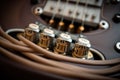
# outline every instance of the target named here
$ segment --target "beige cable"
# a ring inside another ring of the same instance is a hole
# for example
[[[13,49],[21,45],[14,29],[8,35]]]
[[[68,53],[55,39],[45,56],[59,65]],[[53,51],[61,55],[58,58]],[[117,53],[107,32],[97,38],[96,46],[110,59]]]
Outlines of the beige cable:
[[[81,71],[83,73],[81,74],[77,74],[74,72],[69,71],[67,70],[61,69],[54,67],[47,66],[42,64],[39,64],[26,59],[18,56],[16,55],[13,54],[15,53],[12,53],[0,47],[0,49],[1,53],[16,61],[31,68],[33,68],[37,70],[43,71],[51,73],[58,75],[64,76],[67,77],[75,78],[84,79],[95,79],[104,80],[102,79],[107,80],[114,80],[112,79],[116,80],[118,79],[106,77],[93,74],[86,73]]]
[[[80,67],[72,65],[71,64],[67,64],[60,62],[55,61],[43,58],[43,57],[35,55],[34,53],[24,52],[22,52],[22,53],[31,59],[36,61],[40,63],[42,63],[56,67],[57,67],[61,68],[66,69],[77,72],[77,73],[83,71],[96,74],[109,74],[113,73],[118,72],[120,71],[119,66],[120,68],[120,65],[114,66],[109,68],[101,69],[91,69],[85,68],[78,66]]]
[[[8,40],[4,39],[5,38],[7,37],[2,36],[5,37],[3,39],[1,36],[0,41],[0,45],[4,47],[4,48],[8,48],[12,49],[16,51],[18,51],[22,53],[33,60],[36,60],[34,61],[39,62],[37,63],[33,62],[33,64],[31,62],[30,64],[27,64],[28,67],[28,65],[31,67],[34,67],[32,66],[30,65],[32,65],[35,63],[36,64],[46,66],[51,68],[51,70],[48,70],[44,68],[43,71],[50,71],[50,73],[52,73],[63,76],[70,77],[78,78],[83,79],[105,79],[103,78],[109,79],[113,79],[109,77],[106,77],[98,75],[96,74],[109,74],[113,73],[118,72],[120,71],[119,66],[120,68],[119,62],[120,64],[120,61],[117,61],[120,59],[107,60],[101,61],[99,62],[103,62],[107,63],[104,61],[108,61],[107,64],[108,62],[107,66],[109,65],[118,64],[114,66],[109,68],[103,69],[97,69],[99,70],[85,68],[76,66],[75,65],[63,63],[59,61],[50,60],[36,55],[33,53],[35,53],[35,49],[33,48],[28,48],[32,46],[27,44],[23,45],[16,45],[19,43],[15,43],[14,45],[14,41],[11,41],[11,40],[7,38],[7,39]],[[19,57],[23,59],[23,61],[23,62],[22,62],[20,58],[20,61],[19,58],[17,59],[15,54],[8,51],[2,48],[0,48],[0,51],[6,55],[6,53],[8,57],[10,55],[14,56],[10,58],[15,60],[13,61],[17,61],[21,63],[23,63],[26,65],[25,61],[26,62],[27,59],[26,58],[24,63],[24,61],[24,59],[25,58]],[[85,64],[89,63],[89,65],[93,65],[97,66],[96,65],[98,66],[99,65],[101,66],[105,64],[92,64],[88,62],[86,63],[86,61],[89,61],[87,60],[80,60],[85,62],[79,62],[80,63]],[[59,72],[60,70],[60,73],[56,73],[53,69],[52,71],[52,68],[57,69]],[[19,38],[21,39],[23,38],[22,42],[23,41],[24,43],[24,37],[22,37],[21,35],[18,36],[21,36],[21,37]],[[84,74],[84,76],[80,74],[75,75],[76,73],[80,73]],[[35,69],[39,69],[37,68],[35,68],[37,67],[35,65],[34,68]],[[27,41],[31,44],[33,42]],[[32,61],[29,60],[28,59],[28,63],[29,63],[29,61],[32,62]],[[91,63],[94,60],[90,60]],[[41,52],[37,50],[36,52],[40,52],[39,53]],[[85,78],[86,75],[89,76]],[[51,52],[53,55],[55,54]],[[74,59],[76,58],[72,58],[70,59]],[[4,40],[7,42],[2,41]],[[17,46],[17,48],[14,47]],[[111,63],[109,62],[110,60],[111,62]],[[66,72],[68,74],[65,74]],[[40,48],[39,45],[38,47]],[[46,55],[48,54],[43,54]],[[20,42],[19,40],[18,42]],[[35,47],[34,45],[33,47]],[[43,53],[42,51],[41,53]],[[65,55],[64,57],[66,57]],[[63,61],[62,59],[61,61]],[[74,72],[74,76],[73,74]],[[93,76],[94,74],[94,78]],[[96,63],[96,60],[95,61]],[[64,72],[65,70],[65,73]],[[73,76],[70,76],[71,75]]]
[[[108,65],[119,64],[120,62],[120,58],[118,58],[110,60],[101,60],[103,61],[99,60],[84,60],[76,58],[74,58],[66,56],[55,54],[52,52],[46,50],[40,47],[26,39],[21,35],[19,33],[18,38],[29,46],[36,51],[41,53],[45,55],[44,56],[48,57],[52,59],[66,61],[71,62],[84,64],[89,65]]]
[[[19,45],[26,46],[25,44],[17,40],[10,36],[2,30],[1,26],[0,29],[0,36],[1,36],[14,43]]]
[[[10,49],[10,48],[18,51],[29,52],[36,52],[32,49],[27,47],[14,44],[10,43],[11,42],[7,42],[5,41],[0,39],[0,45],[6,48]]]
[[[102,69],[98,70],[90,69],[79,67],[67,64],[58,62],[57,61],[49,60],[46,59],[36,55],[33,53],[34,54],[30,53],[31,51],[26,50],[26,47],[25,50],[23,50],[24,47],[20,46],[18,47],[14,47],[10,45],[19,46],[12,43],[8,42],[10,43],[3,42],[5,41],[0,40],[0,45],[2,45],[2,46],[10,49],[19,51],[25,55],[33,60],[37,61],[38,62],[46,63],[47,65],[51,65],[57,67],[65,69],[68,69],[74,71],[81,72],[79,71],[84,71],[93,73],[98,74],[108,74],[116,72],[120,70],[120,68],[119,70],[120,65],[115,66],[111,68],[106,69]],[[21,52],[23,51],[25,51],[26,52]],[[29,47],[28,49],[30,49]],[[22,50],[21,48],[22,47]],[[70,67],[67,67],[68,66]]]

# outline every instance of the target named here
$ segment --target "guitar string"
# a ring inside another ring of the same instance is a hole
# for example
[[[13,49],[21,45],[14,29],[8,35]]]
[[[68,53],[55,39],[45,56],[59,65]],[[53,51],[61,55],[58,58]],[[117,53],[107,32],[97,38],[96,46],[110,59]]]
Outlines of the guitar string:
[[[85,3],[85,5],[83,9],[82,17],[81,26],[84,27],[85,19],[86,19],[86,15],[88,4],[88,0],[86,0]],[[82,33],[82,31],[80,31],[80,36]]]
[[[66,0],[66,4],[64,5],[63,12],[64,13],[65,10],[69,2],[69,0]],[[59,22],[63,22],[64,18],[63,14],[62,16],[61,21]]]
[[[63,19],[64,21],[64,15],[63,17],[64,13],[64,12],[69,2],[69,0],[66,0],[66,3],[63,8],[63,14],[61,19],[59,23],[58,30],[58,31],[62,28],[60,27],[64,25]]]
[[[74,24],[74,22],[76,15],[78,8],[78,7],[80,0],[77,0],[76,3],[75,9],[73,14],[71,24]]]
[[[57,12],[60,5],[61,0],[58,0],[57,2],[55,11],[52,16],[51,20],[53,20],[54,19]]]

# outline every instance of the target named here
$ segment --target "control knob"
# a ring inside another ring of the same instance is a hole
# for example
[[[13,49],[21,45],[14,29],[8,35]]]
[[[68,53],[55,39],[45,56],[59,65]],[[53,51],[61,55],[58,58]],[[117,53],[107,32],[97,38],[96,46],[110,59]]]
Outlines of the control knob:
[[[120,42],[117,42],[115,45],[115,50],[120,53]]]
[[[120,12],[116,14],[115,14],[113,18],[113,21],[116,23],[120,23]]]
[[[117,4],[120,3],[120,0],[111,0],[112,5],[113,4]]]

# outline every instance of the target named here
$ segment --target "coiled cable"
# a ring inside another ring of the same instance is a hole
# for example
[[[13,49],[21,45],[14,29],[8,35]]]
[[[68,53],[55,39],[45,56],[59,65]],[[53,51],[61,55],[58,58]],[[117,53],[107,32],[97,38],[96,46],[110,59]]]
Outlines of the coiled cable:
[[[47,57],[58,60],[67,61],[77,63],[85,64],[90,65],[88,64],[93,65],[111,65],[120,63],[120,58],[118,58],[110,60],[102,60],[104,61],[96,60],[84,60],[76,58],[69,57],[56,54],[53,53],[42,48],[38,46],[26,39],[21,35],[19,33],[18,37],[19,39],[28,45],[33,49],[37,51],[38,52],[39,52],[43,54]]]
[[[93,73],[98,74],[108,74],[113,73],[119,70],[120,65],[115,66],[109,69],[105,69],[101,70],[102,69],[98,70],[94,70],[85,68],[80,67],[82,68],[76,66],[70,65],[63,63],[58,62],[51,60],[53,61],[49,60],[48,60],[44,58],[43,58],[40,56],[35,55],[35,51],[33,54],[33,51],[29,51],[32,50],[32,49],[21,46],[18,47],[18,45],[13,44],[9,42],[9,43],[2,40],[0,40],[0,42],[1,46],[6,48],[11,49],[18,51],[22,51],[20,52],[22,53],[33,60],[37,61],[38,62],[47,63],[45,64],[50,65],[58,67],[65,69],[69,69],[69,68],[65,66],[69,66],[70,68],[70,70],[74,70],[80,72],[80,71],[84,71]],[[10,46],[13,45],[17,47]]]
[[[37,69],[47,72],[63,76],[68,77],[83,79],[110,79],[108,80],[116,79],[108,77],[103,74],[108,74],[115,73],[120,71],[119,66],[120,68],[120,58],[109,60],[97,61],[99,60],[82,60],[75,58],[68,57],[54,54],[54,53],[47,51],[44,49],[38,46],[31,42],[26,39],[20,34],[18,36],[19,39],[24,42],[23,45],[17,43],[21,41],[19,41],[6,34],[0,27],[0,31],[2,31],[3,31],[1,35],[1,32],[0,33],[1,38],[0,39],[0,46],[1,46],[0,50],[2,53],[3,54],[18,62],[19,62],[27,66]],[[109,68],[103,69],[97,69],[99,70],[93,69],[85,68],[78,66],[73,65],[71,64],[60,62],[61,61],[65,61],[78,63],[81,64],[92,65],[97,66],[107,65],[112,65],[114,66]],[[15,51],[18,51],[35,61],[35,62],[28,60],[16,55],[16,54],[7,50],[7,49],[11,49]],[[35,55],[36,52],[42,54],[47,57],[48,57],[54,60],[52,60],[44,58],[40,56]],[[53,59],[59,60],[59,61],[53,61],[55,60]],[[81,73],[82,71],[82,74],[75,74],[77,73]],[[17,48],[14,47],[17,46]],[[42,68],[41,66],[42,64]],[[4,36],[5,35],[7,36]]]

